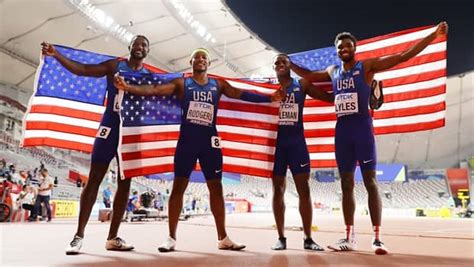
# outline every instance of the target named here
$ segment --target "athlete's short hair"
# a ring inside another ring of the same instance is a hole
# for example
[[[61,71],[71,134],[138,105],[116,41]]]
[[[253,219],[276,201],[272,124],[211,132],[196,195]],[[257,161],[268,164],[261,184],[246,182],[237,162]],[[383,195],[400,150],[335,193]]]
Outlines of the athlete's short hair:
[[[277,58],[281,56],[284,57],[286,57],[289,61],[290,59],[290,58],[288,54],[284,53],[281,53],[277,54],[277,55],[273,57],[273,62],[275,62]]]
[[[145,39],[149,47],[150,43],[148,39],[148,38],[143,35],[135,35],[131,40],[129,46],[130,48],[134,42],[137,38],[141,38]]]
[[[205,53],[207,56],[209,62],[211,62],[210,52],[206,49],[201,47],[202,48],[198,48],[194,50],[191,54],[190,59],[191,60],[193,59],[196,53],[201,52]]]
[[[355,48],[356,46],[357,39],[349,32],[342,32],[338,34],[337,34],[335,39],[334,41],[334,45],[336,46],[338,41],[344,39],[350,39],[353,43]]]

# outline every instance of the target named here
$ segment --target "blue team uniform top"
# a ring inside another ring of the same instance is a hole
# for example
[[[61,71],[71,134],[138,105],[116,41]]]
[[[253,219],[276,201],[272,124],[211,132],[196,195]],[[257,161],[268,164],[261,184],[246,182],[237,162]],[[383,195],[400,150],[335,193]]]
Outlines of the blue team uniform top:
[[[304,129],[303,124],[303,111],[305,100],[305,94],[298,80],[293,78],[292,83],[287,89],[286,96],[284,100],[280,103],[278,129],[278,135],[285,134],[302,133]]]
[[[357,61],[354,67],[348,71],[344,71],[342,65],[336,65],[332,74],[332,82],[335,99],[334,101],[336,110],[336,114],[338,118],[338,121],[344,118],[371,118],[368,107],[368,103],[371,89],[365,80],[363,65],[361,61]]]
[[[218,109],[218,105],[220,94],[220,89],[217,80],[209,77],[207,84],[203,85],[198,84],[193,78],[185,78],[184,83],[184,92],[182,100],[182,119],[181,128],[191,129],[195,129],[195,131],[203,131],[207,132],[210,128],[215,130],[216,126],[216,117]]]

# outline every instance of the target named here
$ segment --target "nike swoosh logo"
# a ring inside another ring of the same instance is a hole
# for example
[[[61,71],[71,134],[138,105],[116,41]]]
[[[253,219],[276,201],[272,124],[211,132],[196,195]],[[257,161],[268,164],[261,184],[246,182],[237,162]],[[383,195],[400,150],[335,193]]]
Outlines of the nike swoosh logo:
[[[191,90],[195,89],[195,87],[188,87],[189,90]]]
[[[368,163],[374,160],[371,159],[369,160],[363,160],[363,163]]]
[[[215,170],[215,173],[219,173],[222,172],[222,168],[221,170]]]
[[[304,164],[300,164],[300,167],[304,167],[310,164],[308,163]]]

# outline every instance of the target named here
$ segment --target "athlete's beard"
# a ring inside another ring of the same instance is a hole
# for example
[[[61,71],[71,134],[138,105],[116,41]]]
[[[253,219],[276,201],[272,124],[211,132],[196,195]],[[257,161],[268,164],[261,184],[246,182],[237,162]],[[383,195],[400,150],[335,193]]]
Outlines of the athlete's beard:
[[[194,69],[193,72],[198,73],[204,73],[208,70],[206,69]]]
[[[346,63],[350,62],[354,60],[354,54],[351,55],[347,58],[342,57],[342,56],[340,57],[341,61],[344,61],[342,62]]]
[[[291,78],[290,71],[287,72],[283,74],[277,74],[277,78],[278,80],[282,80]]]
[[[143,60],[146,56],[146,54],[145,53],[141,53],[141,55],[136,55],[135,53],[131,53],[131,58],[135,60]]]

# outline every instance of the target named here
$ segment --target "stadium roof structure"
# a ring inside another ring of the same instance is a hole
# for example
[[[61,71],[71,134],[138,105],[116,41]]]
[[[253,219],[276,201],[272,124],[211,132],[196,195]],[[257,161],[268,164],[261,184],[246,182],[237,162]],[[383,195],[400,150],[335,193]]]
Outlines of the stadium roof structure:
[[[53,0],[25,1],[5,0],[0,2],[1,23],[0,46],[0,82],[32,91],[36,68],[40,59],[40,44],[43,40],[49,42],[105,54],[124,57],[128,56],[128,45],[133,35],[140,34],[149,37],[151,50],[146,62],[169,72],[190,72],[189,57],[192,51],[199,47],[204,47],[211,51],[212,62],[208,72],[229,77],[267,77],[272,74],[271,60],[278,52],[243,25],[224,2],[219,0],[158,0],[136,1],[112,0]]]

